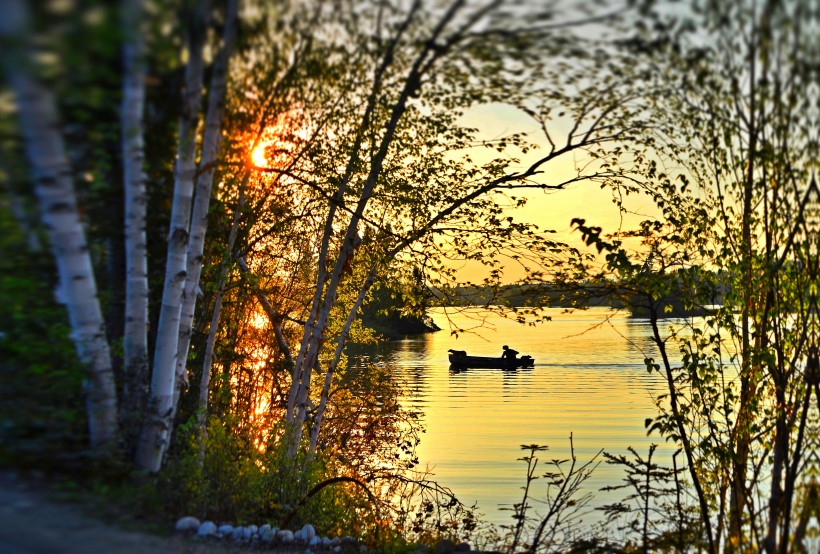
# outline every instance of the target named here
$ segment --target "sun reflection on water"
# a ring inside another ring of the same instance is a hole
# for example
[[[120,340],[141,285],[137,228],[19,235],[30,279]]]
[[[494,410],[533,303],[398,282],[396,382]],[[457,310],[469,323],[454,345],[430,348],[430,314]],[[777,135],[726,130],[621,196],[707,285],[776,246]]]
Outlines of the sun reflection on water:
[[[420,413],[427,430],[417,451],[422,465],[429,464],[442,484],[449,487],[467,504],[477,503],[490,522],[508,525],[512,513],[503,509],[520,500],[519,494],[524,478],[520,445],[536,443],[549,446],[543,460],[569,457],[569,435],[573,433],[576,455],[584,462],[602,449],[612,453],[625,453],[629,445],[645,456],[650,443],[663,443],[659,436],[647,437],[643,420],[656,414],[652,398],[665,391],[661,375],[647,373],[643,360],[654,353],[648,322],[604,309],[593,309],[568,315],[555,309],[552,321],[536,327],[528,327],[491,315],[493,330],[483,330],[481,336],[465,333],[454,339],[445,331],[393,343],[383,351],[386,360],[395,366],[395,377],[403,382],[407,393],[401,402]],[[477,369],[455,372],[448,369],[447,349],[454,348],[485,356],[500,356],[502,343],[535,357],[535,368],[512,371]],[[622,477],[618,469],[601,464],[586,487],[596,493],[595,506],[615,501],[597,489],[617,483]],[[655,458],[671,465],[672,448],[661,444]],[[434,313],[437,324],[446,328],[446,318]]]

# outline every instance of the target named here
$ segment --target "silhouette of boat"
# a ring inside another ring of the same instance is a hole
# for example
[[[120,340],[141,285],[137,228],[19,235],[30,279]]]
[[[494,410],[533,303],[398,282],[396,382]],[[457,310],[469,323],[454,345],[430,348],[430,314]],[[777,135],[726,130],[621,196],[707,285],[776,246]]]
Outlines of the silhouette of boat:
[[[531,356],[527,355],[515,358],[489,357],[468,355],[463,351],[458,351],[450,349],[449,359],[452,369],[483,368],[508,369],[527,368],[534,366],[534,360]]]

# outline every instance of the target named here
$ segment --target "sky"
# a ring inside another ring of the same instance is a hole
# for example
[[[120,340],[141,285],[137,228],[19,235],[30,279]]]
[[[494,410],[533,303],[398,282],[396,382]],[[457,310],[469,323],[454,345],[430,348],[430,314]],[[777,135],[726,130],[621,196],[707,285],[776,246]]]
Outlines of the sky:
[[[607,232],[629,227],[644,218],[631,214],[623,215],[613,201],[613,192],[608,189],[601,189],[598,183],[582,182],[571,184],[565,189],[557,191],[526,190],[515,194],[527,196],[528,203],[520,208],[510,209],[510,214],[518,221],[533,223],[543,230],[556,231],[549,237],[589,251],[589,247],[582,243],[580,233],[572,230],[570,224],[573,218],[583,218],[590,224],[600,226]],[[475,107],[468,112],[463,119],[464,124],[478,129],[482,139],[493,139],[516,132],[527,131],[532,139],[538,141],[540,132],[530,117],[522,111],[509,105],[493,104]],[[544,167],[545,182],[557,182],[576,175],[576,158],[567,156],[551,162]],[[633,196],[626,201],[628,209],[636,214],[652,215],[655,207],[649,198]],[[460,275],[472,281],[484,277],[487,270],[477,263],[463,265]],[[524,277],[526,272],[521,268],[508,264],[505,268],[505,282],[514,282]],[[544,153],[540,148],[522,157],[521,168],[526,167]],[[488,160],[498,153],[488,149],[485,154]]]

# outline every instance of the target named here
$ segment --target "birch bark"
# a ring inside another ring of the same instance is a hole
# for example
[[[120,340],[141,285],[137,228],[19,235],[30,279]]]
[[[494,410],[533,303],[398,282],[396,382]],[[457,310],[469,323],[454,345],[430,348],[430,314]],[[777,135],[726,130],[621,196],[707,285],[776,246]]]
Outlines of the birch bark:
[[[198,0],[188,26],[188,61],[185,72],[185,89],[183,95],[182,115],[180,119],[178,151],[175,172],[175,181],[164,286],[154,356],[149,400],[136,454],[135,462],[138,469],[156,473],[160,469],[170,441],[174,415],[175,371],[183,290],[186,274],[187,251],[195,172],[196,132],[201,101],[204,63],[203,54],[206,31],[206,22],[209,6],[208,0]]]
[[[149,368],[147,335],[148,319],[148,291],[146,228],[146,177],[143,169],[144,155],[144,142],[142,124],[145,95],[145,78],[144,47],[139,29],[143,11],[142,0],[122,0],[122,26],[125,39],[123,47],[123,94],[121,110],[124,187],[126,269],[126,300],[123,342],[125,381],[123,385],[124,419],[138,421],[146,401]]]
[[[68,311],[73,340],[80,360],[86,366],[87,378],[84,384],[90,440],[93,447],[109,444],[118,433],[116,392],[110,354],[91,261],[84,230],[80,221],[70,168],[61,135],[55,102],[49,90],[28,72],[36,64],[27,43],[28,22],[25,3],[20,0],[1,0],[0,36],[7,44],[3,51],[3,66],[9,83],[14,93],[27,157],[31,166],[35,190],[43,223],[46,228],[59,275],[59,294]]]
[[[217,157],[226,95],[228,66],[234,41],[239,0],[228,0],[222,48],[214,63],[202,148],[199,165],[202,170],[197,180],[191,223],[190,238],[187,251],[186,275],[180,321],[176,360],[176,384],[173,404],[175,412],[182,384],[187,383],[187,370],[186,365],[203,262],[204,246],[214,172],[214,163]]]

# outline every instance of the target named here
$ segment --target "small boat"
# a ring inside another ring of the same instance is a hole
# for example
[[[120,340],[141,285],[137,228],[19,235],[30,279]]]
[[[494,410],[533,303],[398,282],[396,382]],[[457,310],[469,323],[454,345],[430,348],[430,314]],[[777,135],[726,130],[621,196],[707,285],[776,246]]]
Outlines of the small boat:
[[[452,369],[480,368],[513,369],[534,367],[534,359],[529,355],[513,358],[474,356],[467,355],[465,351],[458,351],[450,349],[449,359]]]

